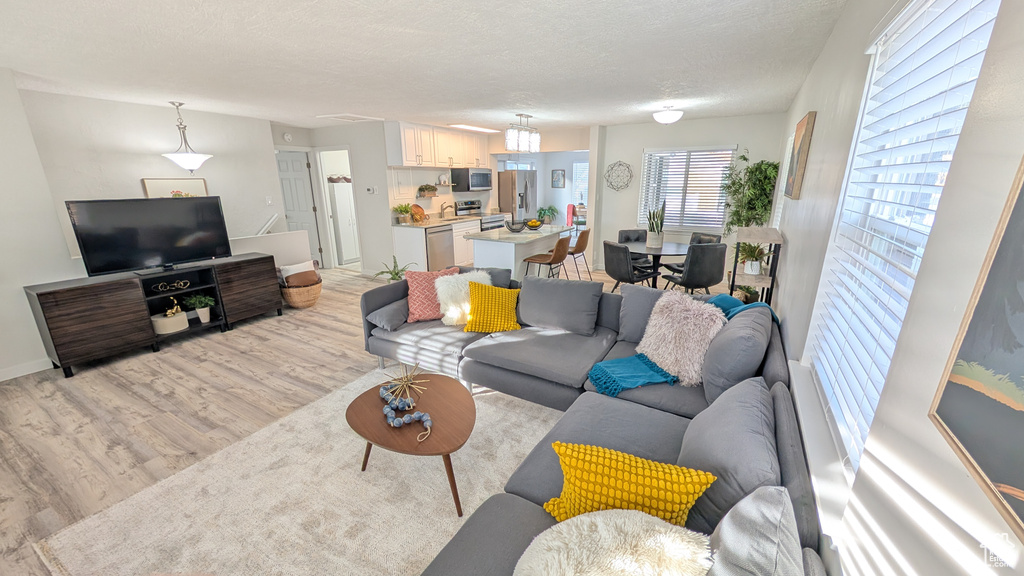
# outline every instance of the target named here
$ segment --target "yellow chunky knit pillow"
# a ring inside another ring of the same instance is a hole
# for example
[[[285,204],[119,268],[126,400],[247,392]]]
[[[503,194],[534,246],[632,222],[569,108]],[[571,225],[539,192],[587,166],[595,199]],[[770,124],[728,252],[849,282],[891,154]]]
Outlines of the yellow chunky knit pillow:
[[[469,282],[470,306],[467,323],[464,332],[477,332],[488,333],[520,329],[516,315],[516,305],[520,289],[508,289],[491,286],[475,282]]]
[[[561,497],[553,498],[543,506],[559,522],[584,513],[609,509],[622,509],[639,510],[678,526],[684,526],[689,511],[693,504],[717,478],[712,474],[679,466],[657,462],[602,447],[556,442],[551,445],[559,457],[564,479]]]

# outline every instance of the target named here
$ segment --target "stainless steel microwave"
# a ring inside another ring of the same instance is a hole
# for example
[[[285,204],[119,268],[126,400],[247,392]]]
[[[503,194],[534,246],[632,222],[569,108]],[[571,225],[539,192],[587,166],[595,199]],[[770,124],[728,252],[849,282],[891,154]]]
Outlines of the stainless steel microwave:
[[[468,168],[453,168],[451,171],[452,192],[486,191],[492,190],[492,173],[490,169]]]

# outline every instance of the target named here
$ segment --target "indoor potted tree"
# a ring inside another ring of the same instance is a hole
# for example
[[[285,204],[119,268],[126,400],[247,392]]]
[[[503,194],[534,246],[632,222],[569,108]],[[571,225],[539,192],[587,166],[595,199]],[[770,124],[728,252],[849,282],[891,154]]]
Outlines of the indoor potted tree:
[[[194,293],[183,298],[183,304],[188,308],[195,312],[201,323],[206,323],[210,321],[210,309],[215,303],[214,297],[201,293]]]
[[[410,203],[406,203],[402,204],[399,204],[392,208],[397,215],[397,219],[399,223],[408,224],[412,222],[412,207]]]
[[[665,201],[663,201],[659,209],[648,211],[648,231],[646,245],[652,248],[662,248],[664,240],[664,234],[663,230],[665,214]]]
[[[724,233],[729,234],[737,227],[762,226],[768,222],[771,216],[772,203],[779,170],[779,163],[765,160],[750,164],[746,150],[737,159],[745,165],[741,167],[738,162],[730,165],[723,182],[723,191],[726,197],[726,205],[727,214]],[[737,247],[739,258],[744,261],[744,274],[759,274],[761,266],[767,258],[767,253],[763,247],[740,242]],[[741,289],[748,287],[736,286]]]

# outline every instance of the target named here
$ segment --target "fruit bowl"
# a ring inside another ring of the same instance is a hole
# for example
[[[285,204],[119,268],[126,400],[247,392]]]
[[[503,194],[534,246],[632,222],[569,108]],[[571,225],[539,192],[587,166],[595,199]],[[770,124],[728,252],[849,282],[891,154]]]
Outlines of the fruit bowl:
[[[538,220],[531,220],[525,222],[525,226],[531,230],[537,230],[543,226],[543,222]]]
[[[504,226],[510,231],[514,233],[518,233],[523,231],[526,227],[526,223],[521,221],[513,223],[509,221],[505,221]]]

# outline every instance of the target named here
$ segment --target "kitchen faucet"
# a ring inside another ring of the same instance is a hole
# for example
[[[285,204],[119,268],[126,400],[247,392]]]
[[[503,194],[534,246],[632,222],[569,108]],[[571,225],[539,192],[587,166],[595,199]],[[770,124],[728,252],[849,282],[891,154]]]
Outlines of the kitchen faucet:
[[[440,218],[444,220],[444,214],[446,209],[450,208],[454,210],[454,205],[449,205],[448,206],[446,202],[443,202],[441,206],[440,213]]]

